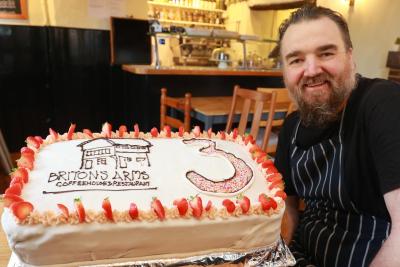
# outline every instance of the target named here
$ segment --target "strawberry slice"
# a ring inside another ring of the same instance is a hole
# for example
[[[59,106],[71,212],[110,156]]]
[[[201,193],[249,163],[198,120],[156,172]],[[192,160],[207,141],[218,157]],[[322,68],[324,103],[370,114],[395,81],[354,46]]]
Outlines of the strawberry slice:
[[[140,132],[138,124],[135,124],[134,127],[134,137],[137,138],[139,137]]]
[[[151,204],[151,207],[152,209],[160,220],[164,220],[165,218],[165,212],[164,208],[161,203],[157,198],[153,198],[153,200]]]
[[[275,195],[277,197],[279,197],[283,199],[284,201],[287,197],[286,193],[282,190],[280,190],[276,192]]]
[[[238,137],[238,130],[239,129],[235,128],[234,127],[233,132],[232,138],[235,139]]]
[[[179,137],[183,137],[184,133],[184,127],[182,126],[180,126],[178,130],[178,133]]]
[[[139,213],[138,209],[136,204],[132,202],[130,205],[129,214],[130,216],[133,220],[138,219]]]
[[[222,140],[226,140],[226,135],[225,131],[220,131],[220,139]]]
[[[112,125],[109,123],[107,122],[103,124],[102,127],[102,134],[106,135],[105,136],[105,137],[110,138],[111,138],[112,129]]]
[[[186,198],[182,198],[180,199],[174,200],[173,204],[176,206],[177,206],[180,216],[185,216],[187,212],[188,208],[188,202]]]
[[[39,136],[34,136],[34,138],[40,145],[43,144],[43,138]]]
[[[212,129],[213,128],[209,128],[207,132],[208,138],[211,138],[212,136],[212,132],[213,134]]]
[[[12,185],[17,184],[22,188],[23,188],[23,186],[24,182],[22,178],[18,176],[17,176],[13,178],[12,179],[9,186],[11,187]]]
[[[274,165],[272,165],[267,168],[267,172],[268,174],[277,173],[278,171]]]
[[[91,130],[87,129],[83,129],[83,133],[87,135],[92,138],[93,138],[93,132],[92,134]]]
[[[33,206],[31,203],[24,201],[20,201],[22,202],[13,202],[15,203],[11,204],[10,209],[15,216],[20,220],[22,221],[27,218],[30,213],[32,212],[34,207]]]
[[[239,195],[237,201],[237,202],[240,206],[242,210],[243,214],[245,214],[249,211],[250,207],[250,200],[247,196]]]
[[[32,170],[34,166],[33,161],[34,163],[34,157],[32,155],[28,154],[23,154],[25,155],[21,155],[20,159],[17,160],[17,166],[20,168],[26,168],[30,170]]]
[[[190,206],[192,209],[192,215],[196,218],[200,218],[202,214],[203,210],[202,199],[198,196],[194,196],[196,197],[191,197],[189,202]]]
[[[282,175],[279,173],[274,173],[272,174],[267,177],[267,181],[272,183],[277,181],[281,181],[282,179]]]
[[[265,160],[262,164],[262,168],[269,168],[270,166],[274,166],[274,162],[270,159]]]
[[[15,183],[12,185],[7,189],[6,188],[5,194],[12,194],[20,196],[21,194],[22,187],[21,186],[19,183]]]
[[[20,151],[21,155],[26,154],[30,154],[30,155],[34,156],[34,152],[35,153],[31,148],[26,147],[22,147]]]
[[[283,190],[284,188],[284,184],[283,180],[277,180],[273,182],[269,185],[268,189],[269,187],[269,190],[272,190],[274,188],[280,188],[278,189]]]
[[[4,203],[4,207],[10,207],[12,203],[16,202],[20,202],[25,201],[22,198],[16,195],[12,194],[4,194],[3,199]]]
[[[105,216],[108,220],[113,221],[114,221],[112,208],[111,205],[111,204],[108,197],[104,199],[102,203],[102,207],[104,211]]]
[[[199,126],[195,126],[193,130],[193,133],[195,137],[199,137],[201,133],[200,127]]]
[[[18,168],[12,173],[11,174],[11,178],[14,179],[16,177],[20,177],[23,182],[26,183],[27,183],[29,178],[28,177],[28,170],[25,168]]]
[[[243,137],[243,140],[246,146],[249,142],[251,144],[255,144],[256,140],[254,140],[253,136],[249,134],[249,135]]]
[[[277,204],[275,200],[272,198],[268,197],[263,193],[259,195],[259,201],[261,204],[262,209],[266,212],[267,211],[271,209],[275,209],[277,208]]]
[[[207,211],[207,212],[211,210],[212,206],[212,203],[210,199],[207,203],[206,208],[205,206],[205,211]]]
[[[26,142],[28,146],[33,147],[36,149],[39,149],[40,147],[40,145],[39,141],[32,136],[28,136],[30,137],[27,137]]]
[[[67,140],[72,140],[73,133],[75,132],[76,124],[71,123],[67,133]]]
[[[234,203],[233,201],[232,203],[232,201],[228,199],[224,199],[222,203],[223,205],[224,206],[225,206],[227,211],[229,212],[227,213],[232,213],[234,212],[236,207]]]
[[[64,217],[68,219],[69,217],[69,211],[67,207],[65,205],[61,204],[57,204],[57,206],[61,212]]]
[[[159,133],[157,128],[155,127],[153,127],[150,132],[152,137],[157,137]]]
[[[122,138],[127,131],[127,127],[125,125],[121,125],[119,128],[118,133],[119,133],[119,137]]]
[[[54,141],[58,140],[58,138],[59,134],[54,130],[51,128],[49,128],[49,133],[51,137],[52,137]]]
[[[163,131],[164,129],[165,134],[166,132],[166,137],[170,138],[171,136],[171,127],[169,125],[165,125]]]
[[[83,205],[80,199],[81,198],[75,198],[74,201],[75,210],[76,210],[78,217],[80,223],[86,222],[85,221],[85,210]]]

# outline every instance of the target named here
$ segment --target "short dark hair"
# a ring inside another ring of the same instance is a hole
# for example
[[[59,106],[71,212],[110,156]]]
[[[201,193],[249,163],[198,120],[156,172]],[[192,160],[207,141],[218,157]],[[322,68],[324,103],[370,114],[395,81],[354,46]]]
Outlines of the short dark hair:
[[[306,5],[302,7],[291,13],[290,17],[283,21],[279,28],[279,37],[278,44],[281,49],[281,42],[283,38],[286,31],[290,25],[298,23],[305,21],[315,20],[324,17],[331,19],[338,27],[342,35],[345,46],[347,50],[353,47],[352,44],[348,27],[347,23],[341,14],[328,8],[312,5]]]

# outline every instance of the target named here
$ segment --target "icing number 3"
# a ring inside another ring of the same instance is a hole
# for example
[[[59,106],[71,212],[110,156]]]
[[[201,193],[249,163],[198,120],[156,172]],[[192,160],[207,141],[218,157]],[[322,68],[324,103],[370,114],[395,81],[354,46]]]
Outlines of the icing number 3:
[[[232,154],[216,148],[216,144],[214,141],[203,139],[187,139],[182,141],[185,144],[195,144],[204,145],[198,150],[203,153],[204,153],[208,156],[213,156],[218,155],[226,158],[232,165],[235,171],[234,176],[229,178],[222,181],[216,181],[210,177],[205,177],[195,171],[190,171],[186,172],[186,178],[201,191],[211,193],[235,193],[241,190],[249,184],[253,176],[253,172],[251,168],[247,165],[245,161],[239,158]]]

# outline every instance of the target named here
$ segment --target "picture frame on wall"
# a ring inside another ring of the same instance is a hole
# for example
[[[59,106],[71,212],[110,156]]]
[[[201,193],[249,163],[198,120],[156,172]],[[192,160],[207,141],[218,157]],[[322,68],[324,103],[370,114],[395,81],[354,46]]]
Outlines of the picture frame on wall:
[[[27,0],[0,0],[0,19],[27,19],[28,15]]]

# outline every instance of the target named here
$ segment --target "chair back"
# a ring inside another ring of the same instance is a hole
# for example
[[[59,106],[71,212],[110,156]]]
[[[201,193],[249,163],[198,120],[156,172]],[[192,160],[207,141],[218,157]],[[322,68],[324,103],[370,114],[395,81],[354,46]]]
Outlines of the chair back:
[[[258,91],[266,93],[276,92],[277,94],[276,105],[276,109],[282,109],[287,110],[285,116],[285,117],[289,115],[292,112],[296,110],[295,104],[292,100],[289,95],[289,92],[287,88],[268,88],[258,87],[257,90]],[[272,123],[272,127],[279,127],[283,125],[283,123],[284,119],[274,119]]]
[[[167,96],[167,91],[166,87],[161,89],[160,110],[160,129],[161,131],[165,125],[169,125],[173,128],[178,128],[183,126],[185,131],[188,132],[190,131],[190,124],[191,118],[190,114],[191,108],[191,93],[186,93],[184,98],[179,98],[171,97]],[[170,109],[173,109],[182,111],[184,115],[182,120],[177,118],[170,115]]]
[[[267,124],[262,141],[261,148],[265,150],[269,141],[270,133],[275,112],[275,105],[277,96],[276,92],[267,93],[259,92],[255,90],[241,88],[235,85],[234,89],[232,102],[226,127],[226,132],[231,131],[232,125],[236,114],[240,113],[240,118],[238,128],[238,133],[242,135],[245,133],[250,114],[253,114],[251,124],[250,133],[255,139],[257,137],[263,112],[268,112]]]

